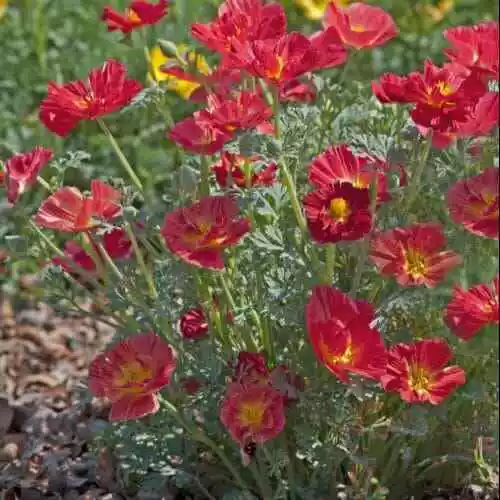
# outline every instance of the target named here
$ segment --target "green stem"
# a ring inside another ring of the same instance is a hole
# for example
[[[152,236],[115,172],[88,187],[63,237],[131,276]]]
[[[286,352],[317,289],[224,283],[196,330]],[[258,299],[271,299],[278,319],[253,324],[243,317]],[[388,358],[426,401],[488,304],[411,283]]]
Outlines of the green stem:
[[[164,406],[177,421],[191,436],[195,440],[206,446],[214,452],[234,477],[239,486],[244,490],[248,490],[250,489],[238,471],[234,466],[231,460],[227,457],[222,449],[201,429],[185,421],[182,415],[174,405],[158,394],[158,398]]]
[[[118,280],[118,281],[122,281],[123,279],[123,275],[118,268],[111,257],[109,255],[104,246],[100,243],[97,244],[97,245],[101,254],[106,262],[106,263],[113,273]]]
[[[201,196],[210,196],[210,182],[209,184],[210,176],[210,169],[208,157],[205,155],[201,155],[200,160],[200,180],[199,191]]]
[[[96,249],[97,244],[95,243],[93,238],[90,232],[86,230],[83,234],[84,247],[90,255],[96,266],[99,275],[107,285],[108,283],[108,274],[106,269],[101,259],[101,256]]]
[[[143,192],[144,188],[142,184],[117,142],[109,129],[106,125],[101,119],[97,119],[97,122],[101,128],[110,143],[123,167],[139,191]]]
[[[150,297],[154,299],[158,299],[158,293],[155,286],[152,274],[150,270],[146,264],[141,250],[139,246],[136,237],[130,224],[127,220],[125,223],[125,229],[130,240],[138,263],[144,277],[146,281],[148,288]]]
[[[295,184],[292,176],[290,171],[283,158],[281,162],[281,170],[283,174],[284,178],[283,178],[285,186],[290,197],[293,211],[295,215],[298,224],[303,234],[307,234],[307,223],[302,211],[302,209],[299,201]]]
[[[333,281],[334,270],[335,266],[336,250],[337,249],[336,245],[332,244],[327,244],[325,251],[325,264],[323,280],[326,285],[331,285]]]
[[[51,187],[49,183],[44,179],[42,177],[38,176],[37,178],[37,182],[46,190],[50,192],[51,192]]]
[[[276,139],[281,139],[280,120],[280,90],[278,86],[273,86],[273,109],[274,119],[275,135]]]
[[[427,139],[424,145],[421,156],[420,160],[412,177],[410,186],[406,201],[406,209],[409,213],[414,201],[418,194],[421,181],[424,170],[428,159],[432,144],[432,134],[430,134]]]

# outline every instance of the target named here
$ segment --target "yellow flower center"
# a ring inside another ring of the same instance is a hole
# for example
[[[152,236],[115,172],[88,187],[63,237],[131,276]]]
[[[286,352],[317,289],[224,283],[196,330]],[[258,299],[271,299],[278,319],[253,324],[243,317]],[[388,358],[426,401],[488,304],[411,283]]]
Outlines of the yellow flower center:
[[[265,406],[262,400],[257,400],[243,403],[240,408],[239,415],[239,420],[242,426],[254,429],[257,429],[261,427],[265,412]]]
[[[425,275],[427,265],[426,264],[426,257],[419,251],[410,247],[405,253],[405,263],[404,268],[407,273],[411,276],[415,278],[419,278]]]
[[[329,211],[330,215],[335,221],[344,222],[349,216],[351,212],[348,202],[343,198],[333,198],[330,203]]]
[[[350,27],[351,31],[359,33],[362,33],[366,31],[366,27],[360,24],[351,24]]]
[[[326,362],[331,365],[342,364],[352,364],[354,357],[354,351],[352,347],[352,343],[349,341],[346,346],[344,352],[340,355],[332,353],[328,345],[321,339],[319,347],[321,353],[325,359]]]
[[[447,96],[451,95],[454,91],[454,88],[449,82],[439,81],[436,85],[439,91],[442,96]]]
[[[274,67],[266,72],[266,76],[270,79],[275,80],[279,80],[281,77],[284,67],[284,60],[281,56],[277,56],[276,59],[276,63]]]
[[[133,9],[126,9],[125,14],[129,21],[130,21],[133,23],[140,23],[142,22],[141,19]]]
[[[116,377],[115,382],[122,392],[127,393],[138,393],[142,392],[142,385],[152,378],[152,370],[146,367],[137,361],[132,361],[125,364],[120,367],[120,374]]]
[[[432,378],[429,372],[426,368],[416,364],[410,366],[408,383],[410,388],[419,394],[424,393],[429,391],[432,382]]]

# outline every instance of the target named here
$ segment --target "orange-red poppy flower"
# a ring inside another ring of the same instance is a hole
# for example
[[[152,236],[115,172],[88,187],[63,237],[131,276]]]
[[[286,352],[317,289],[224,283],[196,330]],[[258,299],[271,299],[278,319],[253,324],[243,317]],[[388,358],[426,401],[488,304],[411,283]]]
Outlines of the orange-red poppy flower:
[[[200,305],[199,307],[191,309],[183,313],[179,321],[179,326],[180,332],[183,338],[191,340],[199,340],[208,336],[209,330],[209,326],[203,309]]]
[[[280,101],[285,102],[311,103],[315,101],[317,96],[317,90],[313,82],[304,82],[298,79],[293,79],[280,86],[280,92],[279,97]]]
[[[401,286],[415,286],[424,285],[430,288],[434,287],[444,279],[445,275],[461,262],[461,256],[450,250],[443,250],[446,241],[441,224],[436,223],[418,223],[407,227],[394,229],[380,233],[373,239],[370,254],[370,258],[382,275],[393,276]]]
[[[286,33],[286,16],[282,6],[276,3],[266,5],[260,0],[226,0],[219,9],[217,18],[208,24],[194,23],[191,27],[192,36],[210,49],[227,56],[238,50],[241,44],[257,40],[275,40]]]
[[[162,227],[161,233],[169,250],[185,261],[196,266],[211,269],[224,269],[224,263],[222,258],[223,250],[238,243],[250,230],[250,221],[245,218],[237,218],[239,210],[235,201],[230,196],[209,196],[203,198],[198,202],[188,207],[181,208],[167,214]]]
[[[52,132],[60,136],[66,136],[81,120],[92,120],[117,111],[129,103],[141,91],[141,85],[133,79],[127,79],[126,70],[124,65],[114,60],[108,60],[102,67],[93,69],[88,76],[87,81],[79,80],[61,86],[54,82],[48,82],[48,96],[41,102],[39,116],[42,123]]]
[[[119,421],[137,419],[157,412],[159,408],[159,402],[156,393],[169,384],[171,376],[176,367],[176,354],[173,348],[153,332],[132,336],[120,342],[109,350],[94,359],[89,366],[89,389],[95,396],[108,398],[111,402],[110,420]]]
[[[449,190],[446,197],[447,205],[452,219],[455,223],[463,225],[465,229],[474,234],[480,236],[497,239],[499,238],[499,170],[495,167],[489,167],[480,174],[469,178],[457,181]]]
[[[241,446],[245,446],[249,443],[262,444],[278,436],[283,430],[285,426],[285,419],[283,398],[279,391],[267,385],[255,384],[245,384],[231,383],[227,390],[226,395],[221,405],[220,419],[229,432],[233,440]]]
[[[253,129],[265,122],[273,115],[272,110],[258,92],[242,91],[235,95],[229,96],[222,96],[214,94],[208,96],[207,101],[207,108],[195,113],[195,119],[198,125],[202,127],[211,127],[219,129],[230,135],[239,130]]]
[[[348,53],[336,29],[332,27],[330,27],[315,33],[309,37],[312,46],[316,51],[316,56],[317,58],[315,68],[316,70],[331,68],[343,64],[347,59]]]
[[[243,45],[237,55],[243,68],[252,75],[261,78],[273,85],[282,86],[298,77],[315,69],[319,60],[318,52],[311,41],[305,36],[296,32],[292,32],[276,40],[257,41]]]
[[[465,290],[459,287],[454,288],[452,298],[445,311],[444,318],[447,325],[454,334],[464,340],[469,340],[477,334],[483,327],[488,325],[499,324],[499,278],[498,274],[490,285],[480,284]]]
[[[121,197],[120,192],[100,180],[92,180],[91,185],[91,196],[85,196],[75,187],[62,187],[43,202],[34,218],[34,222],[40,227],[67,232],[78,232],[91,230],[97,228],[100,224],[100,220],[109,221],[118,216],[121,211],[121,207],[118,203]]]
[[[403,400],[409,403],[429,403],[435,405],[442,403],[452,392],[465,383],[465,373],[463,369],[457,366],[446,366],[452,357],[452,352],[447,343],[442,339],[424,339],[411,344],[400,343],[392,347],[388,352],[387,373],[381,378],[385,390],[391,392],[398,392]]]
[[[354,373],[370,379],[379,379],[385,372],[387,357],[380,332],[371,326],[374,319],[374,312],[372,306],[364,301],[354,300],[335,288],[324,286],[316,286],[313,290],[306,307],[306,322],[308,335],[315,354],[328,370],[344,382],[349,383],[349,373]]]
[[[120,31],[125,34],[127,34],[136,29],[146,25],[153,25],[159,22],[163,17],[167,15],[168,9],[168,0],[160,0],[156,5],[144,0],[137,0],[131,2],[129,6],[122,15],[110,6],[105,6],[101,18],[107,24],[107,30],[111,32],[116,31]]]
[[[81,280],[81,272],[84,271],[88,274],[97,276],[97,267],[93,257],[86,252],[79,244],[71,240],[65,243],[64,250],[64,257],[60,256],[53,257],[52,262],[56,265],[61,266],[65,271],[76,279]],[[98,250],[97,247],[94,248],[97,254]]]
[[[389,169],[387,163],[380,160],[366,156],[355,156],[347,145],[343,144],[335,147],[330,147],[322,153],[315,157],[309,165],[309,172],[308,181],[317,188],[327,187],[338,182],[346,182],[351,184],[356,188],[369,188],[376,178],[377,182],[377,199],[378,203],[389,200],[390,196],[388,192],[385,171]]]
[[[14,155],[5,162],[5,183],[7,190],[7,198],[10,203],[15,203],[27,187],[36,183],[38,175],[41,170],[53,156],[53,152],[51,150],[38,146],[28,153]]]
[[[498,21],[490,21],[476,24],[472,26],[459,26],[447,29],[443,34],[453,47],[445,50],[446,55],[453,61],[472,70],[485,74],[488,78],[498,79],[499,43],[499,38]]]
[[[269,377],[270,373],[266,363],[265,357],[259,353],[244,351],[239,353],[235,366],[231,361],[230,365],[233,369],[232,381],[240,384],[259,383],[267,384],[269,381]]]
[[[360,239],[371,230],[373,217],[370,208],[370,194],[368,189],[355,187],[349,182],[337,182],[329,186],[317,189],[304,197],[303,204],[309,230],[313,240],[319,243],[335,243],[339,241],[351,241]]]
[[[128,235],[126,230],[120,227],[116,227],[107,232],[106,231],[102,237],[103,246],[109,256],[114,260],[122,260],[130,258],[133,253],[133,248],[132,243]]]
[[[393,38],[398,34],[398,30],[391,16],[385,11],[382,8],[362,3],[354,3],[342,9],[335,1],[331,1],[328,6],[324,23],[326,27],[332,27],[336,29],[340,37],[345,44],[356,49],[371,48],[382,45]]]
[[[255,172],[254,164],[259,161],[259,157],[248,158],[238,155],[226,152],[222,152],[220,161],[211,166],[212,170],[220,187],[225,188],[236,186],[240,188],[245,188],[271,185],[276,182],[276,173],[278,168],[277,164],[272,163]]]
[[[222,150],[224,144],[231,139],[231,134],[216,127],[199,124],[195,118],[191,117],[178,122],[171,130],[168,135],[169,139],[175,142],[186,150],[196,154],[201,154],[210,155]]]

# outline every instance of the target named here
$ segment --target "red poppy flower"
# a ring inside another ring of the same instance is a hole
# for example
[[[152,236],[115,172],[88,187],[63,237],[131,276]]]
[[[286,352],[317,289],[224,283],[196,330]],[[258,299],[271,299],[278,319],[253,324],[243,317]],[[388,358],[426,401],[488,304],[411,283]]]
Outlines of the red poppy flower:
[[[256,41],[242,46],[238,56],[245,70],[252,75],[261,78],[274,85],[281,86],[292,80],[311,71],[316,68],[319,60],[318,53],[309,39],[300,33],[293,32],[273,41]]]
[[[378,159],[371,158],[367,156],[355,156],[346,144],[342,144],[335,147],[329,147],[327,150],[315,157],[309,166],[309,172],[308,181],[316,187],[321,188],[327,187],[338,182],[344,182],[349,183],[354,187],[359,189],[370,188],[375,176],[377,179],[377,198],[379,203],[391,199],[387,189],[387,183],[384,171],[388,169],[387,164]]]
[[[199,340],[208,336],[209,332],[209,326],[204,312],[201,306],[190,310],[189,310],[181,316],[179,324],[180,331],[183,338],[193,340]]]
[[[335,243],[339,241],[350,241],[360,239],[372,229],[372,215],[370,211],[370,197],[368,189],[359,189],[347,182],[339,183],[339,182],[326,187],[320,188],[310,193],[304,197],[303,203],[309,230],[314,241],[321,243]]]
[[[498,274],[490,285],[482,284],[474,286],[467,290],[457,287],[454,288],[452,298],[446,309],[444,317],[446,324],[454,334],[464,340],[469,340],[477,334],[483,327],[488,325],[499,324],[499,277]]]
[[[279,97],[280,101],[285,102],[311,103],[315,101],[317,96],[317,92],[316,88],[312,82],[302,82],[298,79],[294,79],[287,82],[280,87],[280,92]]]
[[[367,302],[354,300],[336,289],[326,286],[315,286],[306,306],[306,323],[308,335],[314,351],[318,359],[325,365],[328,370],[344,382],[349,383],[348,372],[355,373],[370,379],[377,379],[384,374],[387,359],[385,350],[380,333],[370,326],[374,318],[373,308]]]
[[[91,275],[97,275],[97,267],[93,258],[82,248],[74,241],[69,241],[65,242],[64,253],[65,257],[57,256],[52,259],[53,264],[60,266],[69,274],[77,279],[81,279],[80,275],[82,270]],[[99,250],[95,247],[96,252]]]
[[[499,123],[499,94],[496,92],[486,92],[476,103],[470,111],[464,123],[457,124],[456,137],[468,137],[487,136]]]
[[[225,196],[209,196],[202,198],[199,202],[187,207],[181,208],[167,214],[161,230],[162,235],[169,250],[185,261],[199,267],[214,269],[223,269],[225,265],[221,255],[224,248],[237,244],[250,230],[250,224],[248,219],[238,218],[238,206],[232,198]]]
[[[132,242],[131,242],[125,229],[117,227],[109,231],[108,231],[102,236],[103,246],[111,259],[118,260],[128,259],[132,256],[133,252]]]
[[[242,446],[250,442],[258,444],[262,444],[278,436],[283,430],[285,426],[285,420],[283,399],[280,392],[266,385],[255,384],[243,385],[234,383],[229,386],[221,407],[220,419],[229,432],[233,440]]]
[[[315,33],[309,37],[312,46],[316,51],[317,55],[316,70],[331,68],[343,64],[347,60],[348,52],[344,46],[336,28],[330,27]]]
[[[195,121],[202,127],[213,127],[219,129],[228,134],[232,134],[238,130],[252,129],[265,122],[273,115],[272,110],[257,92],[243,91],[234,96],[223,97],[212,94],[207,98],[208,104],[207,109],[195,113]]]
[[[120,199],[121,195],[119,191],[99,180],[92,180],[91,185],[91,195],[87,198],[75,187],[64,187],[59,189],[43,202],[34,218],[34,222],[40,227],[67,232],[80,232],[94,229],[100,225],[99,218],[107,222],[120,214],[122,208],[117,203]]]
[[[66,136],[82,120],[92,120],[119,110],[130,102],[141,91],[141,86],[137,81],[126,78],[126,69],[124,65],[114,60],[108,60],[102,67],[93,69],[89,74],[87,81],[79,80],[61,86],[52,81],[48,83],[48,96],[41,102],[39,116],[41,121],[52,132],[60,136]]]
[[[217,18],[208,24],[194,23],[191,27],[192,36],[210,49],[225,55],[235,52],[235,45],[239,46],[248,41],[277,39],[286,33],[286,16],[282,7],[276,3],[265,6],[261,0],[226,0],[219,9]]]
[[[468,231],[476,235],[495,239],[499,239],[499,168],[491,167],[484,170],[481,174],[468,178],[457,181],[449,190],[446,197],[447,205],[452,219],[455,223],[463,225]]]
[[[222,150],[224,144],[231,139],[231,135],[218,128],[199,124],[196,119],[191,117],[179,122],[173,127],[168,136],[169,138],[188,151],[198,154],[210,155]]]
[[[170,378],[176,367],[176,354],[173,348],[153,332],[149,332],[123,340],[106,352],[93,360],[89,367],[89,389],[95,396],[108,398],[112,402],[110,417],[110,421],[130,420],[140,418],[157,412],[159,408],[159,402],[155,394],[170,382]]]
[[[461,256],[450,250],[441,250],[446,243],[441,224],[419,223],[403,228],[396,228],[379,234],[373,239],[371,249],[370,258],[381,274],[395,277],[397,283],[403,286],[413,286],[424,285],[431,289],[444,279],[445,275],[461,262]]]
[[[183,390],[188,394],[195,394],[201,388],[202,384],[196,377],[185,377],[180,380]]]
[[[38,175],[41,170],[53,156],[53,152],[51,150],[38,146],[28,153],[22,154],[17,154],[8,159],[5,164],[5,172],[7,192],[7,198],[10,203],[15,203],[27,187],[36,183]]]
[[[127,34],[136,29],[146,25],[153,25],[160,21],[163,17],[167,15],[168,7],[168,0],[160,0],[156,5],[143,0],[137,0],[130,3],[124,14],[119,13],[109,6],[105,6],[103,12],[101,19],[106,22],[108,32],[118,31]]]
[[[267,367],[266,360],[262,354],[253,352],[242,351],[238,354],[238,358],[233,370],[232,381],[240,384],[259,383],[267,384],[269,381],[269,377],[270,373]],[[231,362],[229,366],[233,366]]]
[[[390,73],[382,76],[379,82],[372,82],[372,89],[376,97],[383,103],[395,102],[400,103],[411,103],[415,105],[409,114],[417,125],[430,128],[436,131],[446,131],[455,126],[457,122],[465,122],[470,111],[487,90],[485,84],[474,74],[455,64],[449,64],[439,68],[428,59],[425,63],[423,74],[415,72],[410,74],[406,77],[401,77]]]
[[[371,48],[382,45],[393,38],[398,34],[398,30],[391,16],[385,11],[382,8],[361,3],[354,3],[345,8],[341,8],[333,1],[328,4],[325,20],[325,26],[335,28],[344,43],[357,49],[367,48]]]
[[[489,78],[498,79],[499,42],[498,21],[490,21],[476,24],[472,26],[461,26],[450,28],[444,31],[444,36],[453,47],[444,51],[451,60],[465,67],[486,74]]]
[[[236,186],[243,188],[271,185],[276,182],[276,173],[278,168],[277,164],[273,163],[263,168],[256,172],[253,167],[254,162],[258,161],[258,157],[251,158],[247,158],[234,154],[226,152],[222,152],[220,161],[215,164],[211,167],[213,172],[220,187],[224,188]]]
[[[403,400],[409,403],[429,403],[437,406],[457,388],[465,383],[465,373],[463,369],[457,366],[444,367],[450,360],[452,356],[452,351],[443,339],[424,339],[411,344],[400,343],[392,347],[388,352],[387,372],[382,378],[384,389],[391,392],[398,392]]]

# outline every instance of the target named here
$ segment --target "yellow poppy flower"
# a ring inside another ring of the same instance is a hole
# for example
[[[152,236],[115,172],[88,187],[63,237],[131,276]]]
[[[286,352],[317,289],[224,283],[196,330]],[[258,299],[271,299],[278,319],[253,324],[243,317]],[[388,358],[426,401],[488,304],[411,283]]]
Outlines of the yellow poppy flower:
[[[7,7],[8,1],[9,0],[0,0],[0,20],[4,15]]]
[[[165,56],[159,46],[154,46],[150,52],[150,63],[152,70],[152,75],[150,72],[150,77],[157,82],[166,82],[168,89],[178,94],[184,99],[188,100],[192,93],[200,87],[199,83],[183,79],[163,73],[160,68],[170,61],[176,61],[175,58]],[[192,65],[200,73],[204,75],[210,74],[210,69],[204,57],[192,51],[186,52],[186,46],[179,45],[178,49],[186,63]]]
[[[425,14],[435,23],[442,21],[448,12],[453,9],[455,2],[454,0],[440,0],[437,5],[427,4],[419,4],[417,7],[419,11]]]
[[[309,19],[314,20],[318,20],[322,19],[325,13],[327,7],[330,1],[334,2],[341,7],[347,6],[350,2],[350,0],[295,0],[296,5],[298,5],[303,11],[305,16]]]

